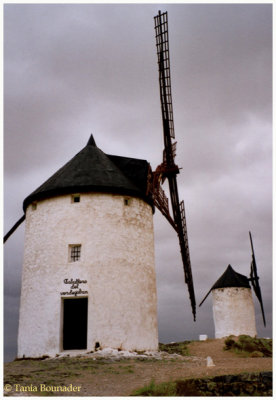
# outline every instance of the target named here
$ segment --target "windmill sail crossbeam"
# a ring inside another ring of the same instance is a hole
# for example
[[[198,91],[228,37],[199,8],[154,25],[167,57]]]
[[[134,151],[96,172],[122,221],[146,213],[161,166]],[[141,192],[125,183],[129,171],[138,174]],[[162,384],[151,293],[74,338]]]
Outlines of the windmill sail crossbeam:
[[[169,132],[170,137],[173,139],[175,138],[174,125],[173,116],[173,112],[171,100],[171,95],[167,94],[162,94],[161,97],[161,102],[162,116],[164,121],[168,121],[166,123],[168,124]]]
[[[169,208],[168,199],[165,194],[160,184],[159,187],[154,190],[153,195],[154,204],[165,217],[175,230],[177,231],[177,227],[174,222],[170,214]]]
[[[164,191],[160,185],[155,189],[154,194],[154,198],[156,203],[158,203],[159,207],[167,213],[169,212],[169,208],[168,199],[166,196]]]
[[[182,260],[183,260],[184,270],[185,283],[187,284],[188,288],[189,296],[192,308],[193,315],[195,321],[196,317],[196,303],[194,289],[193,282],[191,265],[190,261],[189,250],[187,247],[187,243],[184,238],[180,233],[179,236],[179,240],[181,252]]]
[[[177,142],[173,142],[171,146],[173,160],[176,156],[176,150]],[[166,155],[166,151],[164,149],[163,152],[163,164],[166,165],[167,163]],[[177,171],[179,172],[178,168],[177,166]]]
[[[165,217],[175,230],[177,231],[177,227],[173,219],[170,214],[169,207],[169,202],[167,197],[161,185],[161,181],[163,183],[166,178],[165,174],[167,169],[163,163],[157,167],[156,171],[150,173],[148,179],[148,187],[149,187],[148,191],[151,192],[152,197],[154,204]]]
[[[20,225],[25,219],[25,213],[14,225],[4,237],[3,239],[3,243],[5,243],[8,239]]]
[[[193,315],[195,321],[196,317],[196,303],[193,282],[191,264],[188,244],[187,231],[188,230],[184,229],[182,224],[182,231],[178,232],[181,254],[184,268],[184,272],[185,282],[187,284],[188,288],[189,296],[192,308]]]
[[[180,248],[183,264],[185,283],[187,284],[192,308],[193,316],[194,314],[194,321],[196,317],[196,304],[193,283],[192,271],[191,266],[189,250],[188,241],[185,212],[184,207],[184,200],[179,204],[179,200],[177,187],[176,176],[172,176],[168,178],[169,182],[172,206],[173,210],[174,220],[177,227],[177,231],[179,240]]]
[[[189,250],[188,239],[187,228],[185,212],[184,201],[183,199],[180,204],[180,210],[181,216],[182,228],[185,245],[186,250],[188,254],[188,258],[190,258],[189,255]],[[189,261],[190,263],[190,260]]]
[[[171,90],[170,77],[164,77],[162,73],[160,73],[160,77],[159,80],[160,84],[160,88],[161,106],[163,119],[169,122],[169,130],[170,136],[171,138],[175,138],[174,126],[173,117],[173,110],[172,103]]]

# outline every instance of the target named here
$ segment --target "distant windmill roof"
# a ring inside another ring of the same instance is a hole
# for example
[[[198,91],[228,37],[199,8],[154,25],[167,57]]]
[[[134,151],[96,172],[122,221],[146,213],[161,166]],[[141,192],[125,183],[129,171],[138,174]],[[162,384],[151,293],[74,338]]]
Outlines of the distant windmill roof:
[[[149,163],[145,160],[116,156],[106,154],[98,148],[92,134],[87,145],[74,157],[47,180],[24,200],[23,205],[24,213],[29,204],[35,201],[64,194],[90,192],[96,192],[117,194],[128,195],[142,198],[150,204],[152,204],[151,198],[146,195],[147,181]]]
[[[208,296],[212,290],[220,288],[235,287],[239,287],[250,288],[249,281],[247,277],[243,275],[238,273],[233,269],[231,265],[228,265],[227,269],[225,271],[217,281],[216,281],[207,294],[199,305],[200,306],[205,300]]]
[[[214,284],[211,289],[212,290],[217,288],[236,287],[243,287],[250,288],[248,278],[245,276],[236,272],[232,267],[233,266],[229,265],[228,266],[226,270],[221,276]]]

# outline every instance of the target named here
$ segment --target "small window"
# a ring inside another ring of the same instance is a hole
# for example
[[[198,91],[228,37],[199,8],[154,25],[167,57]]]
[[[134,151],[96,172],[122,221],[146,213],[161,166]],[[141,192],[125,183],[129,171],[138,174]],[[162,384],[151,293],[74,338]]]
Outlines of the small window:
[[[79,194],[75,194],[71,196],[71,201],[72,203],[76,203],[80,202],[80,195]]]
[[[31,206],[32,208],[32,210],[36,210],[37,208],[37,203],[35,202],[33,202]]]
[[[130,206],[131,201],[130,198],[124,198],[124,205],[126,206]]]
[[[69,261],[74,262],[78,261],[80,260],[81,252],[81,245],[69,245]]]

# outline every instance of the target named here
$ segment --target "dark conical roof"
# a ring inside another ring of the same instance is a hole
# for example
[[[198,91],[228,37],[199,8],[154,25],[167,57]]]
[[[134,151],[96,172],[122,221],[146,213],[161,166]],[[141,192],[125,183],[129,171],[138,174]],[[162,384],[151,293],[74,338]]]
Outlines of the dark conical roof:
[[[88,147],[88,145],[95,146],[96,148],[96,143],[92,134],[91,134],[87,144]]]
[[[151,204],[151,198],[146,196],[146,189],[149,164],[146,160],[135,159],[123,157],[107,155],[97,147],[93,136],[91,135],[87,145],[74,157],[24,200],[23,205],[24,213],[27,207],[31,202],[64,194],[90,192],[97,192],[117,194],[128,195],[142,198]]]
[[[250,288],[249,282],[247,277],[243,275],[238,273],[233,269],[231,265],[228,265],[227,269],[226,270],[221,276],[214,284],[211,289],[212,290],[217,288],[236,287],[241,287]]]
[[[243,275],[238,273],[234,270],[230,264],[229,264],[227,268],[223,274],[221,276],[214,284],[199,305],[200,306],[205,300],[208,296],[212,290],[220,288],[235,287],[239,287],[250,288],[249,281],[247,277]]]

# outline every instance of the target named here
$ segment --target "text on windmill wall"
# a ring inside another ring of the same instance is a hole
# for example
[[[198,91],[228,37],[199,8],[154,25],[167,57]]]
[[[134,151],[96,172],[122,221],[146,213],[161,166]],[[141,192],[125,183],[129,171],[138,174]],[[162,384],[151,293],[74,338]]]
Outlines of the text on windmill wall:
[[[62,296],[69,295],[73,296],[72,295],[76,296],[79,295],[88,294],[88,291],[84,290],[82,290],[79,286],[81,283],[86,284],[87,282],[87,280],[82,280],[78,278],[74,280],[75,279],[66,279],[68,278],[64,279],[64,283],[67,284],[71,285],[69,291],[60,292],[60,293]]]

